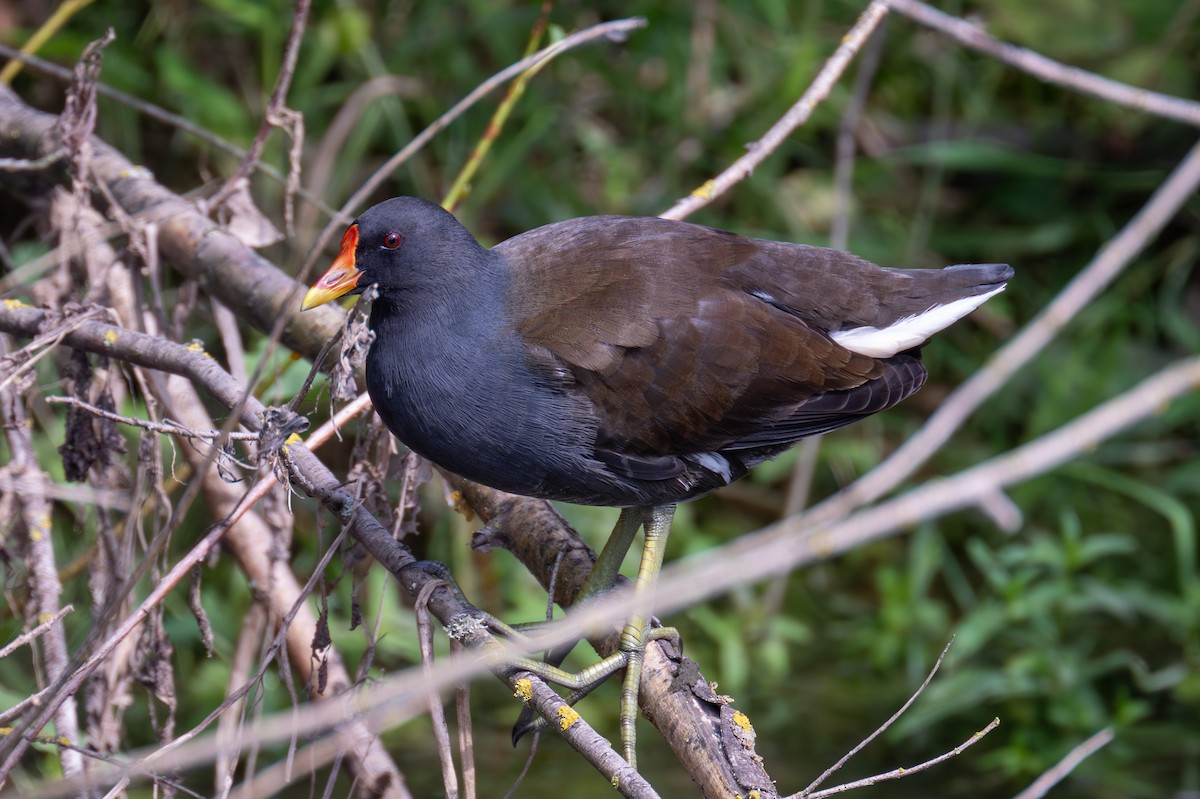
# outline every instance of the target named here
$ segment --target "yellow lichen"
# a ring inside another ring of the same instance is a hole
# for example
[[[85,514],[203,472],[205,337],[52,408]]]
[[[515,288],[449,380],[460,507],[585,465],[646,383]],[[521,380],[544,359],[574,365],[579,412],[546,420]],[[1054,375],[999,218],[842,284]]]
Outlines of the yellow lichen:
[[[303,444],[303,438],[296,433],[292,433],[285,441],[281,448],[284,453],[287,453],[289,445],[296,444]]]
[[[517,680],[515,685],[514,696],[520,699],[524,702],[529,702],[532,698],[533,691],[532,686],[532,681],[528,678],[522,678]]]
[[[472,521],[474,517],[474,513],[467,499],[463,493],[457,490],[454,490],[449,493],[448,498],[451,508],[456,512],[460,514],[468,521]]]
[[[716,188],[716,184],[713,180],[709,180],[691,192],[692,196],[705,200],[712,199]]]
[[[612,787],[619,790],[620,780],[619,775],[615,774],[611,777],[610,784],[611,782]]]
[[[18,309],[32,307],[17,299],[4,299],[3,302],[4,307],[9,310],[16,310]]]
[[[110,329],[105,332],[103,339],[106,346],[111,347],[117,343],[118,335],[115,330]]]
[[[733,716],[733,722],[745,732],[749,733],[753,732],[753,728],[748,716],[739,711],[736,711]]]
[[[581,719],[580,714],[572,708],[564,705],[558,708],[558,714],[560,718],[559,725],[561,731],[566,731]]]

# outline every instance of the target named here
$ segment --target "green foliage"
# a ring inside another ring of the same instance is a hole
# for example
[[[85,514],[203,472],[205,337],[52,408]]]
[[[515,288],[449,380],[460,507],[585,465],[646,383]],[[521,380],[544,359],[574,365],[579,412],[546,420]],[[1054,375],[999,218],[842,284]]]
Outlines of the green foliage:
[[[1200,499],[1200,403],[1194,395],[1073,464],[1013,490],[1025,524],[1009,536],[975,513],[961,513],[766,586],[747,586],[679,616],[688,652],[754,720],[768,768],[793,790],[866,735],[915,689],[948,639],[956,642],[927,693],[885,738],[860,756],[862,774],[928,759],[999,715],[1002,727],[946,771],[938,795],[1010,796],[1095,730],[1112,725],[1118,741],[1086,764],[1056,796],[1150,797],[1200,789],[1200,587],[1195,526]],[[904,407],[827,437],[812,492],[825,497],[877,464],[1008,336],[1034,315],[1136,211],[1193,142],[1194,131],[1042,83],[895,18],[888,23],[880,71],[871,89],[855,178],[850,249],[881,263],[929,265],[1009,260],[1018,272],[1009,290],[925,351],[932,384]],[[534,79],[484,165],[459,216],[482,240],[493,241],[555,219],[592,213],[658,213],[737,158],[798,96],[864,4],[763,0],[717,4],[712,52],[693,49],[693,4],[560,4],[550,19],[565,32],[614,14],[646,14],[651,24],[624,44],[599,44],[564,55]],[[538,10],[535,3],[317,0],[287,103],[305,116],[307,177],[323,166],[331,177],[314,191],[336,206],[411,137],[492,73],[518,59]],[[952,473],[1056,428],[1180,356],[1200,351],[1199,205],[1195,197],[1180,219],[922,471],[922,478]],[[84,10],[42,54],[67,64],[109,24],[119,39],[105,54],[103,79],[244,146],[253,139],[277,73],[292,11],[288,2],[101,0]],[[1194,2],[987,0],[948,10],[976,12],[994,34],[1116,79],[1187,97],[1200,95],[1200,34]],[[844,79],[829,102],[746,182],[695,219],[741,232],[825,244],[832,218],[834,137],[852,82]],[[196,724],[224,695],[234,643],[251,599],[235,568],[223,561],[205,570],[203,602],[217,635],[211,660],[199,647],[197,628],[181,598],[168,605],[180,692],[179,731]],[[468,532],[431,490],[424,505],[422,554],[447,560],[473,599],[509,621],[544,616],[545,597],[507,554],[467,555]],[[679,509],[669,558],[679,559],[779,518],[795,459],[790,453],[729,490]],[[173,187],[190,191],[204,176],[229,174],[234,162],[202,143],[104,100],[97,132]],[[497,95],[456,122],[392,177],[382,194],[441,195],[483,131]],[[370,676],[393,673],[418,659],[411,613],[377,568],[369,576],[364,609],[385,617]],[[516,706],[498,687],[481,685],[476,694],[480,758],[504,780],[517,772],[525,753],[501,748]],[[572,795],[611,795],[607,786],[565,756],[539,757],[525,795],[561,795],[561,779],[573,780]],[[358,111],[344,140],[315,165],[317,150],[354,89],[388,74],[412,78],[414,90],[378,95]],[[439,790],[427,728],[419,721],[385,738],[424,794]],[[333,568],[329,602],[335,644],[354,668],[367,646],[361,634],[347,632],[353,579]],[[84,553],[97,536],[95,516],[58,516],[60,565]],[[265,368],[267,401],[285,401],[300,386],[306,367],[277,352]],[[319,552],[309,503],[297,499],[296,568],[311,569]],[[0,698],[6,706],[30,693],[27,660],[0,660]],[[616,516],[611,510],[563,509],[596,547]],[[282,187],[260,177],[253,188],[261,206],[281,225]],[[273,673],[260,698],[265,711],[289,706],[289,693]],[[607,688],[583,710],[603,731],[615,701]],[[307,253],[289,241],[265,254],[294,269]],[[25,74],[16,87],[34,97],[57,97],[59,89]],[[197,537],[209,521],[194,511],[170,551]],[[286,138],[273,133],[264,160],[286,169]],[[266,356],[263,337],[244,329],[251,370]],[[18,265],[47,250],[28,238],[11,249]],[[0,611],[0,640],[19,634],[19,616]],[[89,627],[86,612],[67,620],[75,646]],[[200,318],[188,330],[209,343],[218,337]],[[304,409],[322,417],[329,404],[314,394]],[[86,605],[86,582],[77,577],[67,590]],[[147,720],[147,699],[139,695],[130,714]],[[58,433],[39,439],[51,460]],[[165,276],[168,298],[179,289],[178,277]],[[310,242],[323,217],[295,239]]]

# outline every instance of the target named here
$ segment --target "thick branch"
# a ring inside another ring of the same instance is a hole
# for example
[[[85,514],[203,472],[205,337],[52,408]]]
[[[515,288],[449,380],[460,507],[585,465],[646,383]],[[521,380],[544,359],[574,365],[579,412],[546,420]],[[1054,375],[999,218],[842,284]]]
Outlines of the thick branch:
[[[310,357],[336,332],[341,321],[336,308],[315,308],[301,320],[298,316],[303,287],[198,211],[196,207],[156,182],[148,169],[135,165],[108,145],[93,136],[92,174],[107,186],[126,213],[158,225],[158,244],[167,261],[183,274],[199,280],[243,321],[261,330],[269,331],[280,317],[287,318],[280,339],[287,347]],[[56,118],[28,107],[8,87],[0,87],[0,122],[6,135],[0,139],[0,157],[38,158]],[[37,199],[30,193],[50,188],[51,183],[13,185],[14,175],[0,173],[0,181],[30,199]],[[62,182],[66,174],[55,172],[44,176]]]

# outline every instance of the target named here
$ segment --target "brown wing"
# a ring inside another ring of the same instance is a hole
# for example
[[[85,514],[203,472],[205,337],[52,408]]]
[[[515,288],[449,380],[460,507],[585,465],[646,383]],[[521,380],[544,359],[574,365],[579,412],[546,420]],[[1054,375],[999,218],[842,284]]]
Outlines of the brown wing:
[[[615,452],[649,456],[714,451],[727,448],[776,445],[843,424],[864,413],[837,407],[862,408],[879,404],[843,396],[885,375],[887,363],[842,349],[798,309],[795,297],[780,298],[738,280],[746,272],[805,268],[792,253],[782,261],[759,242],[703,227],[643,218],[595,217],[547,226],[497,245],[511,264],[535,265],[515,275],[510,300],[519,333],[548,368],[566,368],[591,401],[599,422],[598,446]],[[833,399],[804,413],[805,403],[833,391]],[[842,253],[848,270],[872,265]],[[817,274],[840,265],[821,263]],[[879,389],[867,387],[866,395],[881,397]]]

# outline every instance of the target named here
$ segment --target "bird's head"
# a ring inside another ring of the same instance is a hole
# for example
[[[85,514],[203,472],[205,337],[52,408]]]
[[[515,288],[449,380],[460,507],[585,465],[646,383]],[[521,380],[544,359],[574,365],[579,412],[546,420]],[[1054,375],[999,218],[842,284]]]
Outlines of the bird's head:
[[[473,256],[488,254],[455,217],[435,204],[415,197],[397,197],[377,204],[358,217],[343,236],[339,253],[333,264],[309,290],[302,301],[301,310],[308,310],[348,294],[360,293],[370,285],[377,285],[381,296],[386,297],[432,284],[442,284],[471,276],[454,273],[473,261]]]

